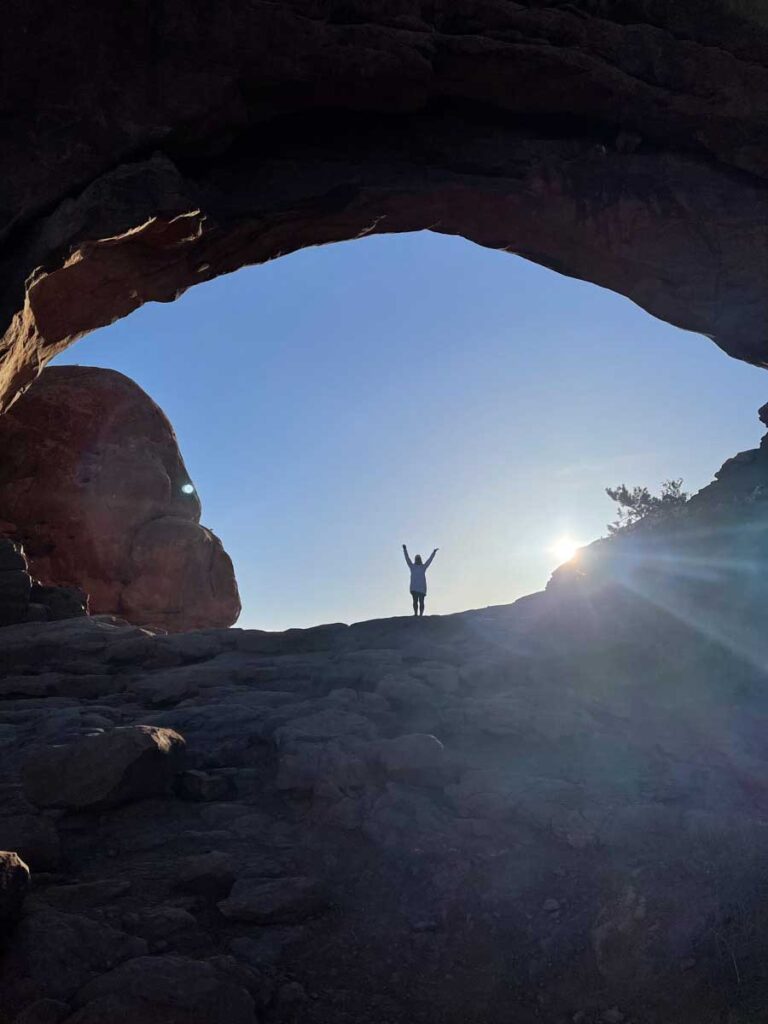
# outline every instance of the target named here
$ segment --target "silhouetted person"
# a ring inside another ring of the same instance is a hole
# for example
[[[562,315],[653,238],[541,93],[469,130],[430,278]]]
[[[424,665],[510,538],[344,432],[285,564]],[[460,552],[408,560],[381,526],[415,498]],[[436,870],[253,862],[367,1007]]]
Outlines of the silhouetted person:
[[[405,544],[403,544],[403,553],[410,570],[410,591],[413,603],[413,614],[423,616],[425,599],[427,590],[426,577],[426,571],[432,562],[439,549],[435,548],[427,561],[423,564],[421,556],[417,554],[412,562],[410,558]]]

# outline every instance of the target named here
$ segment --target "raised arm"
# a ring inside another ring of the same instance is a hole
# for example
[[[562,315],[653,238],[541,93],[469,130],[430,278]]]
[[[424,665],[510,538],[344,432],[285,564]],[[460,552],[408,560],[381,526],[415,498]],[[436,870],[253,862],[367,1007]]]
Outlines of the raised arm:
[[[411,569],[413,564],[409,556],[406,545],[404,543],[402,546],[405,559],[409,567]]]
[[[430,556],[427,560],[425,564],[425,569],[429,567],[433,560],[436,554],[439,549],[435,548]]]

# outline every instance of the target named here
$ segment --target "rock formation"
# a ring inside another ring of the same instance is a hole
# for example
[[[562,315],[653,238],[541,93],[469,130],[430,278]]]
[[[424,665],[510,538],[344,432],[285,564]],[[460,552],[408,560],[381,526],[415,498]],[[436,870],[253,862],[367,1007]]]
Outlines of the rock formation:
[[[559,573],[549,590],[503,607],[445,617],[405,618],[274,633],[226,628],[163,636],[102,616],[0,628],[0,851],[0,912],[7,914],[5,951],[0,960],[0,1024],[54,1020],[59,1024],[130,1020],[132,1024],[381,1023],[509,1024],[610,1024],[760,1020],[768,987],[768,910],[764,882],[768,840],[768,634],[765,629],[768,577],[757,547],[745,558],[744,537],[765,536],[768,507],[755,489],[754,466],[768,467],[764,448],[730,463],[671,527],[630,533],[584,551],[581,572]]]
[[[98,0],[83,0],[76,8],[13,0],[4,8],[1,176],[4,186],[0,220],[0,400],[7,406],[50,357],[79,335],[125,315],[147,300],[169,301],[196,282],[306,246],[383,231],[428,229],[462,235],[622,292],[659,317],[710,335],[731,354],[763,365],[768,360],[766,274],[768,260],[768,24],[760,5],[738,0],[650,0],[513,3],[508,0],[454,0],[449,4],[360,0],[324,5],[308,0],[257,3],[223,0],[205,14],[190,0],[136,0],[105,18]]]
[[[90,367],[60,366],[48,368],[13,410],[0,418],[0,519],[11,522],[12,536],[22,542],[32,573],[46,584],[78,585],[88,592],[91,612],[116,614],[134,623],[172,630],[231,625],[241,610],[231,562],[217,537],[199,524],[200,504],[183,463],[172,427],[156,404],[130,379],[114,371]]]
[[[415,621],[411,618],[272,634],[223,628],[166,636],[104,616],[17,623],[0,629],[0,1024],[257,1024],[480,1024],[750,1023],[763,1017],[767,1000],[768,641],[762,453],[737,458],[675,524],[590,548],[579,570],[558,573],[549,589],[504,608]],[[0,243],[0,405],[9,407],[51,357],[84,332],[229,270],[301,247],[370,233],[430,228],[510,251],[622,292],[671,322],[707,333],[735,357],[767,363],[768,21],[759,6],[741,0],[514,3],[504,0],[218,3],[137,0],[105,12],[95,0],[68,5],[12,0],[3,11]],[[89,371],[45,408],[49,370],[3,421],[1,517],[10,518],[34,563],[53,559],[58,537],[37,548],[31,529],[65,523],[93,485],[120,496],[126,467],[142,485],[105,516],[104,501],[86,502],[89,534],[110,572],[98,576],[90,548],[80,547],[88,590],[117,579],[122,612],[151,605],[154,625],[179,614],[147,574],[162,551],[184,566],[186,537],[200,537],[195,496],[180,496],[183,466],[160,413],[109,434],[125,381],[114,374],[108,401],[79,419]],[[23,566],[8,565],[2,598],[23,620],[36,602]],[[60,433],[69,435],[45,495],[56,513],[41,512],[29,484]],[[129,518],[138,493],[144,519]],[[23,418],[39,401],[42,420]]]

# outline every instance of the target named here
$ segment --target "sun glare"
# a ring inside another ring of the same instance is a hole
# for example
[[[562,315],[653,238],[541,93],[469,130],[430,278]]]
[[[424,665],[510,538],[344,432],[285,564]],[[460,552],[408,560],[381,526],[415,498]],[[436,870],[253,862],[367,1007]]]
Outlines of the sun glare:
[[[568,562],[574,557],[579,549],[580,545],[568,537],[561,537],[549,548],[550,552],[557,557],[560,562]]]

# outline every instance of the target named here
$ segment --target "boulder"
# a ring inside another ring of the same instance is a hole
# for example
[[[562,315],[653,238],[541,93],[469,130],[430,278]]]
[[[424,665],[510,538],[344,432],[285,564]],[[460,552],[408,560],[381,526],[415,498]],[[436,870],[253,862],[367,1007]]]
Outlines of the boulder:
[[[28,867],[15,852],[4,851],[0,850],[0,937],[4,930],[14,923],[19,915],[29,884],[30,879]]]
[[[96,810],[165,793],[169,790],[175,774],[181,769],[185,742],[179,734],[170,729],[142,725],[115,729],[68,744],[39,750],[24,763],[22,774],[24,792],[29,801],[39,807],[57,807],[75,810]]]
[[[58,619],[83,609],[84,590],[89,595],[91,612],[119,615],[130,622],[172,631],[233,624],[241,606],[231,562],[214,533],[199,525],[200,503],[179,451],[174,431],[157,405],[132,380],[112,370],[74,366],[48,367],[10,414],[0,419],[0,450],[14,453],[0,466],[0,517],[16,523],[16,539],[23,541],[31,573],[43,582],[32,590],[32,601],[46,605],[49,618]],[[19,569],[0,570],[0,600],[30,601],[20,581],[17,594],[2,577],[21,573]],[[66,590],[52,590],[50,584],[63,585]]]

